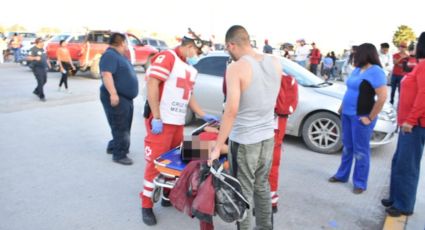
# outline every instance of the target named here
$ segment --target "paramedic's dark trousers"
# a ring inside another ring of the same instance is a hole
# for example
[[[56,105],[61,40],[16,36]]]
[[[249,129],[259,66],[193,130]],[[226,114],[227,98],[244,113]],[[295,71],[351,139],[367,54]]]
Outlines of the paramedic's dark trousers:
[[[272,162],[274,143],[274,137],[254,144],[241,144],[231,141],[229,157],[230,161],[230,166],[232,174],[240,181],[243,193],[248,200],[251,208],[255,206],[256,230],[266,230],[273,229],[272,222],[272,211],[269,180],[268,180]],[[251,230],[252,211],[248,211],[245,219],[238,224],[238,229],[243,230]]]
[[[34,90],[33,92],[41,98],[43,98],[45,97],[44,93],[43,88],[47,81],[47,72],[45,68],[36,66],[36,67],[33,68],[33,74],[35,75],[37,82],[37,86]]]
[[[425,138],[425,127],[414,126],[412,133],[400,133],[398,139],[397,147],[392,161],[390,191],[390,200],[393,201],[393,207],[403,212],[413,212],[415,204],[417,190],[420,173],[420,166],[424,148]]]
[[[101,91],[100,97],[111,131],[113,139],[109,142],[108,147],[108,151],[112,151],[114,161],[125,157],[129,151],[130,143],[130,133],[133,116],[133,101],[119,95],[119,104],[114,107],[111,106],[109,94],[105,93]]]

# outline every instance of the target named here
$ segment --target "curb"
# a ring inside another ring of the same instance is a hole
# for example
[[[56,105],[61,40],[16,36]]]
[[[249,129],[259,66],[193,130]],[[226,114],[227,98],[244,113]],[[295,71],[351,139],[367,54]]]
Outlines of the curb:
[[[387,215],[384,223],[383,230],[404,230],[407,223],[407,217],[403,215],[399,217],[392,217]]]

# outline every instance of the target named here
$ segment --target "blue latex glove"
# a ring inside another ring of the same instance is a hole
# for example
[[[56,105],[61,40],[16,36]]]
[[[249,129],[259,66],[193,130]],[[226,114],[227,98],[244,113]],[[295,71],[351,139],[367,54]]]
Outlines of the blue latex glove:
[[[206,114],[201,118],[206,122],[210,122],[208,123],[216,122],[220,121],[219,118],[216,117],[216,116],[208,114]]]
[[[152,119],[151,124],[152,128],[151,130],[153,134],[158,134],[162,133],[163,129],[163,124],[161,119]]]

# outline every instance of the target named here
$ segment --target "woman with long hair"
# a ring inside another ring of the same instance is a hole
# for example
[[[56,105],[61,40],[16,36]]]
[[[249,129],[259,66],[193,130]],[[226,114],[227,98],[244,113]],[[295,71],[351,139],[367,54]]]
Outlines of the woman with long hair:
[[[366,190],[368,178],[370,161],[370,139],[379,113],[382,109],[387,97],[386,77],[381,66],[377,50],[373,44],[365,43],[358,47],[354,57],[354,63],[356,67],[351,74],[346,83],[347,87],[340,109],[342,124],[342,134],[343,150],[341,163],[337,172],[329,180],[329,182],[347,182],[349,178],[353,160],[355,161],[353,176],[353,193],[359,194]],[[374,99],[377,95],[377,100]]]

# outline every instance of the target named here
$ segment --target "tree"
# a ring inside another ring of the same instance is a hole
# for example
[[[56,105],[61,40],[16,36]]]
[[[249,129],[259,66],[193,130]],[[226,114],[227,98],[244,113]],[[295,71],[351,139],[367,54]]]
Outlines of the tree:
[[[410,27],[405,25],[400,25],[397,30],[394,34],[393,39],[393,44],[397,47],[399,47],[400,42],[405,42],[408,44],[411,42],[416,40],[416,36],[414,32]]]
[[[22,32],[26,31],[26,28],[22,25],[16,24],[12,26],[9,28],[9,31],[14,32]]]

